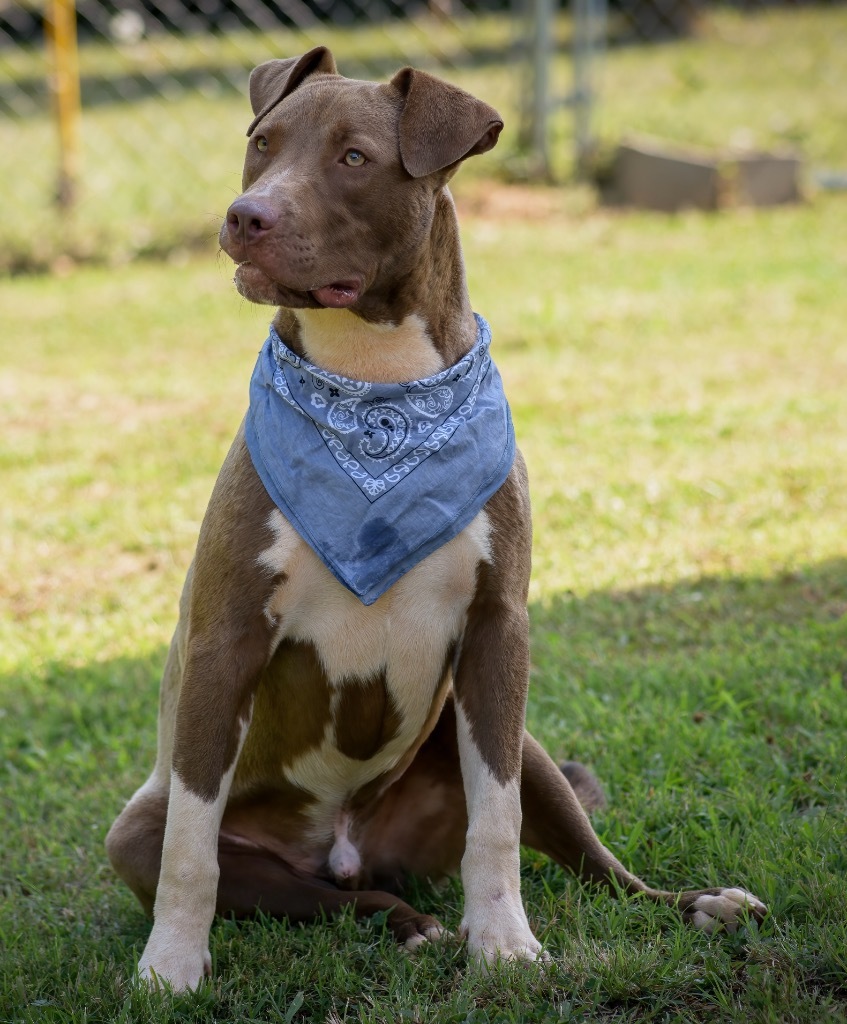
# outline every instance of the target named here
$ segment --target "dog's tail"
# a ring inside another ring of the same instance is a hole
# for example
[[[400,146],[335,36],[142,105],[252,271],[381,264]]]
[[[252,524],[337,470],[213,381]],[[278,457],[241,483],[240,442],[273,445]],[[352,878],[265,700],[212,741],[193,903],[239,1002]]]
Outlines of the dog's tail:
[[[570,784],[580,802],[588,814],[605,807],[607,802],[602,786],[594,774],[583,764],[573,761],[567,761],[559,765],[561,771]]]

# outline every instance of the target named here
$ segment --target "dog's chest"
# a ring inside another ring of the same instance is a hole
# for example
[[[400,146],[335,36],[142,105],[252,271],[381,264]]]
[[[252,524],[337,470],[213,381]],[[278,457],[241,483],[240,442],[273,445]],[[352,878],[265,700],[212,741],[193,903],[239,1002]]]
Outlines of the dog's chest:
[[[261,568],[280,574],[281,581],[264,609],[274,629],[274,654],[254,704],[253,721],[238,771],[242,786],[274,785],[274,775],[308,797],[303,810],[318,834],[330,834],[340,812],[362,788],[397,771],[430,730],[449,686],[451,663],[475,589],[478,563],[489,558],[489,523],[484,511],[460,534],[408,572],[375,603],[367,607],[337,581],[277,510],[270,517],[275,541],[260,557]]]

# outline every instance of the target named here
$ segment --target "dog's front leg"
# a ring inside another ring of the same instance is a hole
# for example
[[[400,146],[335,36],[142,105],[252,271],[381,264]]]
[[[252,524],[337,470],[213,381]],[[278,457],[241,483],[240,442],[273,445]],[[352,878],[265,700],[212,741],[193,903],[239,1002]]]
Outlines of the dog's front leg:
[[[218,857],[219,828],[238,760],[249,725],[253,681],[261,669],[243,643],[224,632],[215,637],[201,636],[190,639],[176,717],[170,791],[159,880],[155,899],[153,929],[139,964],[139,975],[153,985],[165,983],[177,991],[194,988],[211,969],[208,936],[215,910],[219,874]]]
[[[519,846],[521,829],[520,779],[525,693],[528,668],[526,610],[499,609],[484,622],[471,624],[463,645],[463,655],[456,678],[458,739],[461,767],[468,812],[468,829],[462,867],[465,907],[462,926],[472,955],[488,964],[498,958],[535,960],[542,948],[530,930],[520,894]]]
[[[208,620],[188,635],[173,733],[170,792],[154,914],[154,927],[137,967],[141,977],[155,986],[164,982],[177,991],[195,987],[212,968],[208,945],[218,886],[218,834],[229,790],[248,729],[255,684],[266,662],[268,647],[266,626],[258,615],[251,624],[248,617],[222,603],[210,616],[197,600],[188,616],[188,621]],[[194,594],[209,593],[204,589],[203,557],[198,557]]]
[[[530,564],[531,530],[526,477],[520,454],[508,480],[486,507],[486,520],[489,525],[488,552],[478,568],[476,592],[468,612],[454,684],[456,697],[459,754],[468,814],[468,828],[462,868],[466,912],[462,924],[472,955],[485,962],[503,959],[535,960],[542,949],[530,930],[520,893],[521,764],[529,667],[529,642],[526,603]]]
[[[258,557],[274,540],[267,518],[273,506],[251,464],[240,430],[225,461],[209,503],[181,610],[180,635],[185,631],[185,643],[179,647],[178,695],[175,710],[171,687],[163,691],[160,709],[159,756],[171,768],[168,807],[154,908],[154,926],[138,967],[142,977],[154,984],[165,982],[177,991],[195,987],[210,969],[208,935],[215,909],[219,874],[217,837],[238,760],[248,730],[255,689],[271,655],[273,624],[265,613],[266,602],[281,576],[261,569]]]

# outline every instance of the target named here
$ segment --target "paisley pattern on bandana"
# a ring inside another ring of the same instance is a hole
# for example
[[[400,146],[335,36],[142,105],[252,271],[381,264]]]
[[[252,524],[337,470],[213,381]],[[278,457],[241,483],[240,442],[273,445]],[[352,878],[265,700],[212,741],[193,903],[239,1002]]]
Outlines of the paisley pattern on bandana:
[[[514,457],[514,439],[509,411],[498,372],[489,357],[490,330],[485,320],[477,315],[478,338],[472,350],[456,364],[428,378],[397,384],[358,381],[322,370],[290,350],[272,327],[253,374],[245,435],[253,463],[272,499],[337,578],[369,605],[415,563],[462,530],[507,477]]]
[[[272,326],[269,332],[274,361],[273,388],[293,408],[313,421],[333,458],[370,501],[376,501],[420,467],[428,457],[439,451],[470,418],[489,367],[490,329],[480,317],[481,324],[475,348],[456,365],[426,379],[398,384],[378,384],[357,381],[322,370],[289,350]]]

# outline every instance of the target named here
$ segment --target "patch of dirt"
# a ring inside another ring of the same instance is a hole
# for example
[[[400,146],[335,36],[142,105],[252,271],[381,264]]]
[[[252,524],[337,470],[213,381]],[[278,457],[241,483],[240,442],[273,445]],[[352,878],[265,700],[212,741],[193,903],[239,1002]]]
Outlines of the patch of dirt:
[[[80,558],[57,550],[55,558],[47,558],[43,550],[38,552],[41,564],[30,574],[8,578],[0,587],[0,605],[13,620],[22,622],[33,616],[47,612],[65,610],[71,606],[120,599],[123,585],[135,586],[141,576],[160,575],[169,567],[169,559],[160,552],[137,553],[116,549],[107,557],[100,558],[87,564]]]
[[[489,180],[462,182],[455,188],[454,196],[460,217],[467,216],[496,219],[539,221],[554,219],[566,220],[584,216],[596,210],[596,201],[591,190],[568,187],[497,183]]]

